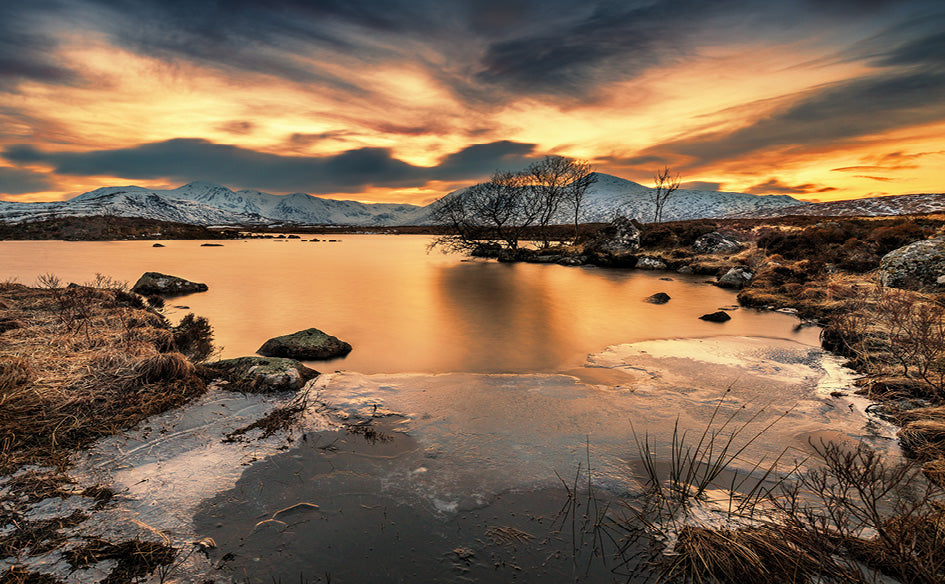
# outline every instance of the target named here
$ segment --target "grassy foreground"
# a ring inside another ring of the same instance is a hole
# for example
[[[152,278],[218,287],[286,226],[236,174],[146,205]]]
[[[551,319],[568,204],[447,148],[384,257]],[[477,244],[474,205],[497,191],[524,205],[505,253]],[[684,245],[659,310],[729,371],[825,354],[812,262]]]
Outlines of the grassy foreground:
[[[147,417],[182,405],[207,390],[195,364],[211,353],[210,329],[205,319],[189,315],[174,327],[159,313],[160,299],[146,300],[125,290],[125,286],[102,276],[85,286],[64,285],[52,276],[44,276],[38,289],[12,283],[0,284],[0,475],[8,475],[0,486],[0,525],[14,528],[0,534],[0,559],[34,556],[62,548],[69,536],[62,532],[88,521],[90,514],[77,510],[68,516],[34,521],[21,514],[25,506],[50,498],[82,495],[96,501],[95,510],[106,504],[114,494],[107,487],[91,486],[77,492],[67,472],[70,456],[96,439],[128,429]],[[132,582],[171,563],[179,552],[167,543],[135,539],[113,542],[93,538],[65,553],[71,568],[77,569],[107,560],[117,562],[104,582]],[[56,583],[56,579],[15,565],[0,574],[2,584],[35,582]]]

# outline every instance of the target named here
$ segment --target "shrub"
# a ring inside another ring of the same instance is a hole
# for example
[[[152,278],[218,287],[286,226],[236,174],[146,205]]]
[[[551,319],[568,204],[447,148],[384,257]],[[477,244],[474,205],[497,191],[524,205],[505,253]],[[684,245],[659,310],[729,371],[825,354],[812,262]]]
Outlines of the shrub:
[[[189,312],[173,330],[174,343],[179,351],[196,363],[205,360],[214,352],[213,339],[213,330],[207,319],[201,316],[196,316]]]

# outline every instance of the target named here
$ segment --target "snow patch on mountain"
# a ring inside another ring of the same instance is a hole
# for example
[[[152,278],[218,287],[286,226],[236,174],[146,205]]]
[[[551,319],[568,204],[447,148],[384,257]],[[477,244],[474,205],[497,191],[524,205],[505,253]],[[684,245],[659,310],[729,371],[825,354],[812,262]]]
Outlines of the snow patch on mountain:
[[[945,193],[937,194],[914,194],[874,197],[858,199],[818,203],[807,203],[775,209],[743,212],[732,216],[751,218],[769,218],[793,215],[814,216],[882,216],[919,214],[945,212]]]

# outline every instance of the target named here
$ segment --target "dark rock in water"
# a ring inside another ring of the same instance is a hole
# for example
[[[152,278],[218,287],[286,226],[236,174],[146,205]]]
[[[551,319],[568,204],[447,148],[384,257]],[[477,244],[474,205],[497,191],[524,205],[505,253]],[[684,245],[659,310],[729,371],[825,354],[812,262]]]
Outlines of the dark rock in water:
[[[325,360],[346,355],[352,350],[351,345],[316,328],[311,328],[299,332],[270,339],[264,343],[256,353],[270,357],[286,357],[303,360]]]
[[[693,244],[693,249],[696,253],[705,254],[732,253],[741,249],[742,244],[733,238],[718,232],[712,232],[699,237]]]
[[[287,239],[301,239],[301,237],[297,235],[289,235]]]
[[[745,287],[750,282],[753,277],[753,273],[742,267],[733,267],[720,277],[716,285],[725,288],[733,288],[740,289]]]
[[[671,298],[669,295],[663,292],[662,292],[651,295],[644,300],[649,303],[656,304],[664,304],[668,302]]]
[[[685,265],[676,270],[678,271],[677,272],[681,274],[693,274],[694,270],[691,266]]]
[[[558,265],[567,266],[580,266],[584,265],[587,261],[587,256],[567,256],[560,259],[556,262]]]
[[[897,249],[885,255],[880,261],[879,274],[882,285],[887,287],[916,290],[940,290],[945,288],[945,239],[940,238],[928,240],[918,241]]]
[[[166,246],[164,245],[159,243],[155,243],[151,246],[157,248],[162,248]]]
[[[167,275],[155,272],[147,272],[141,276],[132,289],[133,292],[146,296],[154,294],[165,296],[179,295],[205,291],[209,288],[203,283],[192,282],[179,277]]]
[[[223,245],[224,244],[210,243],[204,243],[200,245],[202,246],[200,247],[222,247]]]
[[[262,357],[250,356],[224,360],[206,364],[206,367],[219,374],[231,383],[229,388],[258,393],[274,391],[294,391],[303,387],[306,382],[318,376],[319,372],[307,367],[298,361],[293,359],[273,357]]]
[[[712,313],[701,316],[700,319],[711,322],[725,322],[731,320],[731,316],[727,313],[723,311],[719,311]]]

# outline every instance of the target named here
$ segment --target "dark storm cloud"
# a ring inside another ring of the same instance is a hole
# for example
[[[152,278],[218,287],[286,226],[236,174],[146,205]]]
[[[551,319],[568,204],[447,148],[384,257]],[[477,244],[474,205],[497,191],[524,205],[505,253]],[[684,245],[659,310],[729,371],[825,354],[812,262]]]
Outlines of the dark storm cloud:
[[[113,176],[131,179],[161,179],[184,182],[203,180],[223,184],[281,192],[302,191],[325,194],[358,192],[370,187],[408,187],[434,180],[451,181],[475,180],[499,168],[519,168],[534,159],[533,145],[507,142],[473,145],[445,157],[439,165],[430,168],[415,166],[393,158],[389,150],[381,148],[363,148],[326,156],[284,156],[259,152],[231,145],[216,144],[200,139],[177,139],[130,148],[84,152],[45,152],[28,145],[16,145],[5,148],[3,154],[8,161],[19,163],[45,163],[53,166],[58,174],[82,176]]]
[[[14,91],[19,83],[25,81],[36,81],[57,84],[72,84],[78,79],[77,73],[59,63],[56,57],[56,49],[59,44],[55,34],[44,27],[44,14],[56,11],[58,3],[45,0],[38,0],[34,2],[0,2],[0,92]]]
[[[855,139],[899,128],[916,126],[945,120],[945,70],[928,69],[902,74],[881,74],[833,84],[805,94],[794,103],[734,132],[702,134],[645,149],[636,160],[660,157],[678,161],[687,166],[696,167],[739,158],[760,151],[834,144],[841,145]]]
[[[53,189],[53,184],[48,175],[31,171],[26,169],[22,169],[6,167],[0,167],[0,194],[6,194],[13,195],[49,191]]]
[[[830,192],[838,189],[810,183],[796,185],[787,185],[776,178],[772,178],[767,181],[753,186],[744,191],[752,194],[804,194]]]

